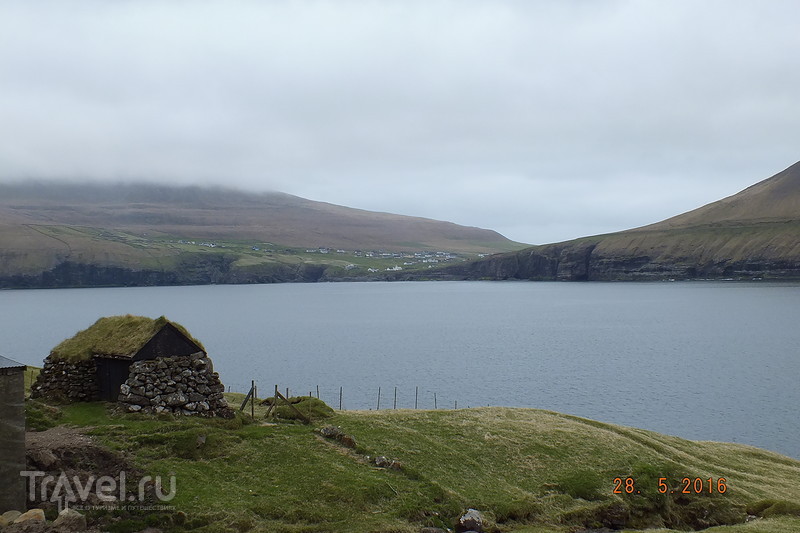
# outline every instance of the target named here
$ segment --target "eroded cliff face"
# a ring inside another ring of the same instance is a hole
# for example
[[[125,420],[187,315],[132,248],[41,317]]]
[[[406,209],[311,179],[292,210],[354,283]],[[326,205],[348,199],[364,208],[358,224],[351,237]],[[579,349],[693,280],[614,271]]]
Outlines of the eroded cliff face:
[[[771,227],[768,234],[720,231],[690,235],[674,232],[626,233],[529,248],[516,253],[500,254],[472,263],[445,268],[436,277],[440,279],[500,279],[571,281],[649,280],[672,279],[748,279],[759,278],[782,279],[800,279],[800,230],[786,227],[784,233],[775,233]]]
[[[574,244],[553,245],[529,248],[515,253],[496,255],[476,262],[444,269],[445,275],[462,276],[466,279],[513,279],[583,281],[589,280],[591,255],[597,243],[591,242],[583,242]]]
[[[234,259],[223,256],[211,256],[203,259],[189,258],[180,262],[175,268],[167,270],[139,269],[64,261],[49,270],[36,273],[0,276],[0,289],[88,287],[160,286],[179,285],[234,284],[296,282],[312,282],[326,280],[326,267],[321,265],[261,265],[253,267],[234,267]]]

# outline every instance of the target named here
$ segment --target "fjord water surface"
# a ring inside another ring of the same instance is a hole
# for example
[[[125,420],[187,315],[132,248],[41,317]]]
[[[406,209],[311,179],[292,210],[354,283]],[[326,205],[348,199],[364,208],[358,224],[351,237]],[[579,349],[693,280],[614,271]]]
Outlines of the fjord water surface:
[[[0,291],[0,354],[37,367],[55,344],[106,315],[126,313],[168,317],[183,324],[204,343],[225,384],[243,393],[255,379],[263,397],[277,384],[295,394],[319,393],[331,406],[338,407],[340,386],[346,409],[375,409],[380,386],[382,408],[393,408],[396,386],[398,408],[413,408],[418,387],[418,408],[438,408],[496,405],[542,408],[694,439],[746,443],[800,458],[800,427],[797,416],[800,399],[800,284],[703,282],[643,283],[416,282],[408,283],[347,283]]]

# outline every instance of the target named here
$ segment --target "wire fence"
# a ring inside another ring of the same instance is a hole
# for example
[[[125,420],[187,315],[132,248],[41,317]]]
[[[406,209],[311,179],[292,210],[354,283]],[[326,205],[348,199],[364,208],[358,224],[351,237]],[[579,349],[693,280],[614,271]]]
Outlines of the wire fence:
[[[288,398],[295,396],[309,396],[317,398],[323,401],[332,408],[342,410],[376,410],[399,409],[458,409],[459,405],[466,408],[470,407],[451,395],[443,395],[439,392],[427,387],[414,386],[413,388],[396,386],[385,387],[377,386],[372,389],[323,386],[317,385],[311,388],[302,387],[293,389],[289,387],[279,387],[280,392]],[[251,383],[227,383],[226,392],[247,394],[251,387]],[[264,381],[255,380],[257,388],[270,396],[275,386]]]

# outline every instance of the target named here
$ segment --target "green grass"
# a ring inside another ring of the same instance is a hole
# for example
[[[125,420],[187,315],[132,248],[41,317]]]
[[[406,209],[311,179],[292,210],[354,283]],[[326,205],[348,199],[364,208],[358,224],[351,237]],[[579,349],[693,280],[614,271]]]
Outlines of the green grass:
[[[146,317],[127,315],[99,318],[91,327],[77,333],[72,337],[61,342],[52,351],[52,355],[57,358],[74,361],[81,361],[88,360],[95,354],[132,356],[141,349],[156,333],[169,322],[164,316],[154,319]],[[202,344],[191,336],[185,328],[179,324],[171,322],[178,329],[202,349]]]
[[[279,401],[271,414],[278,418],[285,420],[304,420],[317,421],[332,417],[335,411],[322,401],[316,398],[308,396],[302,397],[293,397],[288,399],[291,406]],[[274,398],[270,398],[269,401],[274,403]]]
[[[63,411],[57,407],[49,405],[46,403],[36,400],[27,399],[25,403],[26,421],[26,429],[30,431],[43,431],[56,426],[62,423],[63,415]]]
[[[41,371],[41,368],[28,366],[24,372],[24,383],[25,395],[27,398],[30,394],[32,385],[36,380],[38,376]]]
[[[145,474],[177,477],[178,492],[171,504],[186,517],[171,518],[174,530],[284,532],[416,532],[423,526],[452,527],[459,513],[469,507],[479,508],[500,532],[564,532],[598,524],[623,508],[637,525],[657,527],[698,516],[744,519],[746,509],[766,517],[753,523],[708,529],[712,532],[741,533],[796,531],[800,526],[797,512],[800,502],[800,461],[742,445],[692,441],[540,410],[500,408],[424,411],[339,412],[316,425],[336,425],[357,440],[354,451],[319,435],[313,427],[291,423],[264,424],[262,417],[266,407],[259,405],[256,420],[239,412],[233,421],[110,414],[104,403],[66,405],[60,423],[87,427],[97,440],[127,455]],[[671,488],[680,488],[680,476],[726,478],[728,492],[706,496],[665,496],[657,494],[657,480],[666,475]],[[613,495],[614,478],[633,477],[642,495]],[[380,454],[403,464],[399,470],[377,468],[370,460]],[[226,395],[237,411],[243,395]]]
[[[270,404],[275,401],[272,396],[264,400],[257,398],[253,409],[249,400],[243,411],[244,415],[252,416],[263,421],[269,412],[271,417],[283,421],[302,421],[302,417],[298,416],[297,412],[279,400],[278,405],[270,411]],[[289,397],[290,403],[304,415],[313,421],[321,421],[334,415],[334,410],[322,401],[311,396]],[[241,407],[246,395],[241,393],[223,393],[226,399],[231,407],[238,411]]]

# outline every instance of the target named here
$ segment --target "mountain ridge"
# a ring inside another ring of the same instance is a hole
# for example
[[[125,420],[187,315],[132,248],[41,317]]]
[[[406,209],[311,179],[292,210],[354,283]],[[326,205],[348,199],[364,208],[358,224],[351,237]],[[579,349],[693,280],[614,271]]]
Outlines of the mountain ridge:
[[[679,279],[800,279],[800,161],[784,170],[733,195],[656,223],[624,231],[531,247],[518,251],[495,255],[469,264],[447,267],[434,274],[440,279],[511,279],[589,281]]]
[[[752,185],[735,194],[679,215],[636,229],[661,229],[694,226],[711,223],[722,224],[728,223],[741,224],[745,222],[773,222],[800,219],[800,161],[773,176]]]
[[[325,202],[319,202],[280,192],[250,193],[225,188],[171,187],[138,184],[94,185],[69,185],[41,182],[34,184],[0,184],[0,223],[9,215],[15,215],[18,222],[51,224],[179,233],[187,230],[217,237],[269,238],[290,246],[341,245],[371,247],[395,247],[426,232],[421,243],[423,249],[452,246],[448,241],[463,241],[459,244],[476,251],[489,252],[504,248],[514,248],[515,244],[495,231],[438,220],[351,208]],[[342,224],[348,232],[356,231],[354,237],[335,233]],[[176,206],[182,207],[180,214],[165,213],[159,209],[172,209]],[[484,246],[470,246],[467,240],[488,243]],[[360,230],[358,226],[372,225],[368,233]],[[33,204],[20,204],[19,200],[27,200]],[[295,231],[286,228],[291,224]]]
[[[249,193],[223,188],[181,187],[147,184],[82,184],[47,182],[0,184],[0,288],[118,285],[155,285],[328,280],[339,269],[359,264],[352,256],[308,255],[305,249],[368,250],[419,252],[446,251],[464,255],[514,250],[523,247],[494,231],[425,218],[373,212],[309,200],[284,193]],[[390,265],[374,264],[360,258],[364,267],[351,273],[362,275],[369,268],[380,270]]]

